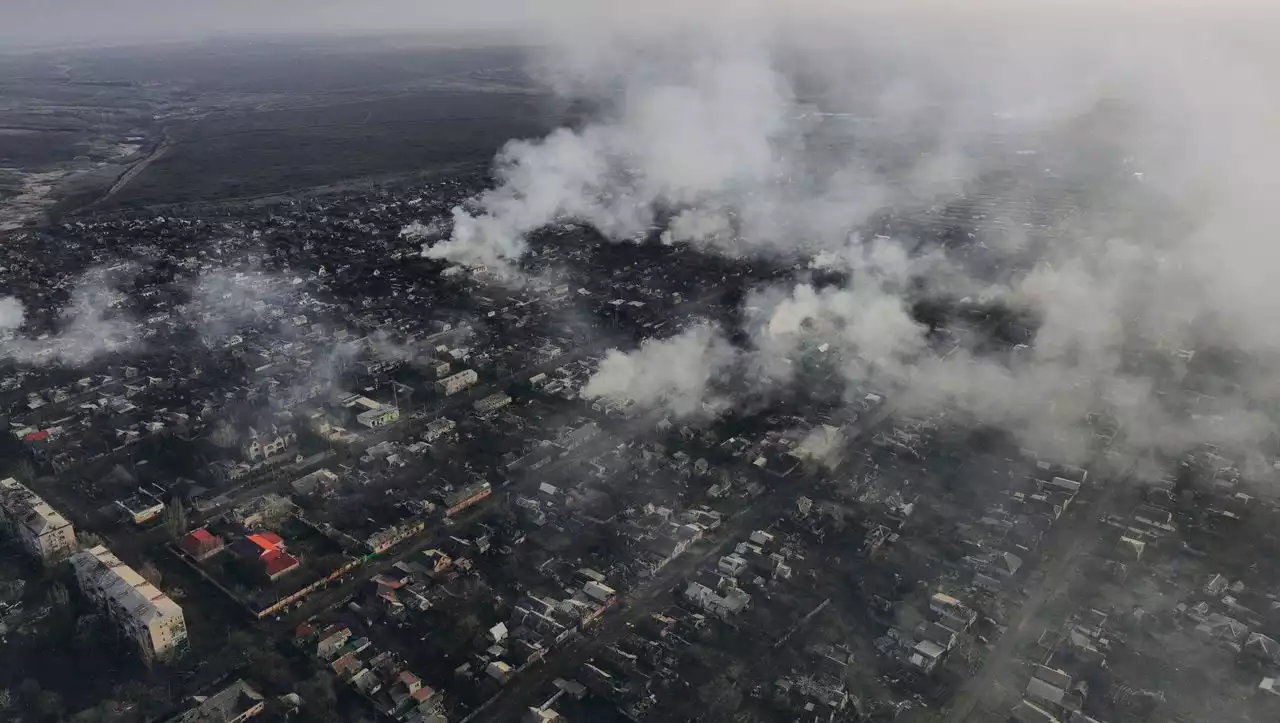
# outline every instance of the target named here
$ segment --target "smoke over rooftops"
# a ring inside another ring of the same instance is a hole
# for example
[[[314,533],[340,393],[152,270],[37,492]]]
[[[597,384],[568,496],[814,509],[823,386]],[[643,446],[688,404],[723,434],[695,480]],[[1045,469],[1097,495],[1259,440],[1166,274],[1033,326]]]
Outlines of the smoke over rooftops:
[[[808,342],[827,344],[849,384],[892,388],[905,411],[961,410],[978,422],[1002,426],[1041,448],[1079,457],[1090,445],[1086,416],[1099,413],[1120,424],[1133,457],[1177,451],[1206,441],[1247,451],[1265,439],[1273,425],[1258,409],[1280,391],[1280,348],[1268,329],[1280,315],[1267,189],[1280,188],[1280,146],[1273,133],[1280,102],[1266,92],[1268,71],[1280,66],[1254,24],[1266,10],[1241,2],[1203,16],[1189,3],[1139,2],[1118,10],[1102,3],[837,3],[645,3],[588,11],[551,36],[539,57],[539,76],[565,97],[588,99],[602,109],[592,122],[536,140],[513,140],[497,158],[497,186],[454,212],[453,238],[426,248],[427,256],[465,263],[516,265],[525,250],[525,235],[547,224],[576,220],[624,243],[661,219],[671,219],[662,238],[716,254],[781,257],[851,272],[848,285],[756,289],[752,304],[763,310],[744,363],[785,384],[792,359]],[[930,348],[929,328],[911,315],[922,294],[978,298],[1039,320],[1029,349],[993,357],[963,335],[945,358]],[[682,381],[645,376],[654,352],[613,355],[589,388],[596,396],[620,390],[659,398],[714,393],[704,382],[726,363],[705,329],[648,344],[690,351]],[[1228,371],[1172,362],[1183,348],[1246,361]],[[1213,397],[1212,412],[1188,414],[1186,389]]]

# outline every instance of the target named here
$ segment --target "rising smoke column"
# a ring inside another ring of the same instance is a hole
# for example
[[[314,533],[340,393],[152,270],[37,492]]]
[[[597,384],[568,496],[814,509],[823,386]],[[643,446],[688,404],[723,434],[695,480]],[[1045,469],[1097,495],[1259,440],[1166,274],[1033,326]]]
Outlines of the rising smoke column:
[[[68,303],[61,311],[58,327],[54,333],[35,339],[19,336],[0,342],[0,356],[25,364],[38,365],[58,363],[74,366],[82,365],[103,354],[130,351],[138,343],[140,332],[137,323],[113,311],[125,297],[115,288],[120,279],[130,277],[137,269],[125,266],[113,268],[94,268],[82,274],[74,281]],[[25,307],[16,299],[10,297],[0,301],[0,328],[15,330],[26,320]]]
[[[670,338],[647,340],[630,353],[611,348],[581,391],[582,398],[637,404],[641,409],[654,410],[678,419],[698,417],[724,409],[729,402],[713,388],[713,382],[735,364],[737,353],[719,328],[705,323],[699,323]]]
[[[5,297],[0,299],[0,331],[16,330],[21,327],[25,320],[25,307],[20,300],[15,297]]]
[[[1148,1],[1120,11],[1093,3],[974,1],[958,13],[924,0],[863,12],[865,4],[755,2],[628,6],[614,24],[591,15],[596,34],[556,36],[541,73],[565,97],[591,99],[604,109],[592,123],[539,140],[514,142],[498,157],[496,187],[455,212],[454,236],[425,253],[461,263],[514,264],[525,250],[524,235],[548,223],[579,220],[620,241],[667,217],[664,240],[726,255],[766,255],[850,270],[850,283],[826,290],[804,283],[755,290],[752,347],[741,360],[768,384],[789,384],[794,357],[814,344],[827,344],[847,382],[890,387],[905,414],[958,411],[976,423],[998,425],[1043,450],[1081,457],[1092,443],[1088,415],[1101,414],[1123,425],[1125,450],[1134,458],[1176,453],[1207,441],[1241,454],[1261,450],[1275,422],[1260,412],[1280,396],[1280,336],[1269,332],[1280,310],[1268,189],[1280,188],[1280,150],[1272,130],[1280,105],[1263,89],[1278,57],[1237,4],[1204,15],[1183,4]],[[908,312],[922,294],[1018,309],[1039,320],[1035,340],[1015,354],[990,355],[977,338],[961,337],[943,358]],[[945,239],[937,219],[956,219],[955,201],[976,198],[982,213]],[[870,229],[880,211],[935,223]]]
[[[709,229],[725,230],[730,224],[727,216],[755,191],[782,181],[789,171],[785,148],[796,141],[790,121],[795,106],[787,81],[760,55],[727,48],[693,60],[689,66],[655,78],[643,74],[620,78],[624,85],[616,114],[579,130],[561,129],[537,141],[512,141],[499,155],[494,166],[499,185],[476,198],[470,207],[455,208],[453,238],[424,250],[426,255],[467,265],[499,265],[518,260],[525,250],[524,235],[562,219],[587,223],[612,238],[625,239],[647,230],[660,209],[699,208],[698,216],[676,225],[677,241],[710,236]]]

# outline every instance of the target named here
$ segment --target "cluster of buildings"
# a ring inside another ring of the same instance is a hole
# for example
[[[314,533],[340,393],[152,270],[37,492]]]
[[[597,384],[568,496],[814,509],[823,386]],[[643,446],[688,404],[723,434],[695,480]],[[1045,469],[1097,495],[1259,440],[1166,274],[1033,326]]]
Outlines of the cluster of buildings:
[[[528,260],[534,282],[519,290],[482,286],[476,271],[443,275],[400,230],[431,203],[381,190],[372,196],[303,201],[241,219],[214,222],[170,217],[71,224],[55,232],[83,246],[75,255],[83,267],[111,264],[107,249],[124,237],[137,258],[166,258],[165,266],[107,295],[111,337],[73,377],[21,366],[0,382],[13,416],[14,440],[46,474],[77,470],[49,489],[77,521],[112,507],[128,522],[111,536],[139,543],[117,550],[166,549],[156,529],[163,518],[183,528],[171,547],[192,572],[260,617],[294,629],[316,669],[338,680],[381,714],[403,721],[455,722],[485,707],[499,720],[590,720],[590,704],[606,701],[634,720],[692,718],[702,706],[749,706],[786,720],[827,721],[897,715],[869,690],[902,707],[930,696],[943,671],[980,659],[1034,574],[1042,548],[1090,494],[1085,470],[1031,459],[968,505],[922,479],[938,435],[934,420],[900,419],[881,426],[892,402],[888,391],[846,390],[803,410],[787,406],[712,426],[657,418],[631,399],[582,400],[602,338],[659,336],[702,309],[703,273],[728,287],[761,271],[658,244],[644,244],[623,264],[558,228],[537,239]],[[15,479],[0,481],[0,514],[25,549],[48,565],[69,564],[83,596],[150,660],[171,660],[191,645],[181,607],[101,544],[80,551],[69,519]],[[1113,652],[1141,643],[1134,614],[1082,607],[1036,650],[1002,715],[1042,723],[1123,720],[1152,687],[1098,684]],[[1273,597],[1244,570],[1221,569],[1167,613],[1167,621],[1247,669],[1260,696],[1280,690]],[[1160,551],[1202,557],[1177,512],[1184,490],[1154,484],[1129,514],[1103,514],[1108,539],[1103,572],[1121,588],[1152,572],[1146,565]],[[1201,495],[1208,525],[1224,536],[1245,523],[1254,505],[1232,474],[1218,474]],[[194,706],[177,720],[241,721],[262,714],[267,697],[240,680]],[[590,320],[581,328],[557,329],[560,307],[572,304]],[[65,292],[76,277],[23,265],[18,271],[57,275]],[[133,358],[126,353],[140,339],[162,351]],[[822,344],[801,370],[830,364]],[[53,342],[39,359],[75,356]],[[427,318],[423,309],[462,309]]]
[[[0,512],[8,528],[29,554],[48,567],[65,562],[70,565],[81,593],[100,611],[106,614],[117,631],[134,643],[145,661],[166,660],[184,651],[188,642],[186,626],[181,607],[101,544],[79,551],[73,525],[40,497],[14,478],[0,479]]]
[[[335,625],[316,630],[309,625],[302,625],[296,633],[295,642],[307,648],[342,681],[367,699],[381,714],[406,723],[443,723],[448,720],[443,715],[444,698],[440,692],[426,684],[393,653],[379,650],[366,638],[354,637],[349,627]]]
[[[379,567],[378,604],[407,616],[447,608],[453,587],[477,578],[503,590],[501,609],[484,615],[483,640],[468,648],[470,687],[482,693],[504,682],[613,608],[621,582],[658,571],[699,539],[685,527],[700,516],[639,532],[623,559],[609,560],[594,577],[558,588],[563,560],[518,583],[494,567],[539,529],[545,542],[586,521],[596,539],[610,519],[603,487],[619,458],[580,489],[551,480],[526,481],[600,454],[602,423],[624,416],[618,409],[594,410],[577,396],[603,338],[589,327],[558,329],[560,307],[578,304],[615,331],[653,335],[702,309],[686,301],[702,289],[695,278],[664,278],[659,260],[622,266],[592,258],[591,250],[550,238],[531,265],[582,264],[581,280],[538,281],[523,289],[481,288],[474,275],[423,273],[419,242],[398,233],[413,216],[428,212],[435,200],[380,191],[336,199],[310,200],[214,221],[172,215],[76,221],[22,234],[15,242],[57,249],[59,258],[16,252],[0,273],[10,288],[50,292],[23,295],[30,308],[26,325],[5,336],[42,350],[0,374],[0,399],[10,411],[13,437],[58,501],[52,505],[19,483],[6,481],[0,497],[3,518],[28,550],[51,566],[71,559],[85,602],[102,611],[148,660],[171,660],[207,641],[188,640],[180,606],[141,576],[153,570],[146,558],[174,553],[203,584],[220,589],[257,616],[289,619],[317,591],[346,588],[357,567]],[[454,550],[441,582],[386,567],[443,530],[470,530],[481,519],[496,531],[467,538],[470,551]],[[64,297],[101,290],[97,337],[62,334]],[[188,716],[252,717],[259,709],[247,688],[210,697]],[[71,518],[103,526],[102,509],[115,515],[107,544],[78,549]],[[360,685],[421,695],[374,665]],[[197,609],[223,598],[201,594]]]

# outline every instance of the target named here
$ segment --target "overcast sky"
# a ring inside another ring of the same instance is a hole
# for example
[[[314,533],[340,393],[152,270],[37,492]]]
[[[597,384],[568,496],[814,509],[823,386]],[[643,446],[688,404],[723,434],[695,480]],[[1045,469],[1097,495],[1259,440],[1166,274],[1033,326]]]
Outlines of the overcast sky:
[[[784,16],[788,21],[861,22],[869,12],[880,18],[887,12],[921,12],[950,21],[970,20],[995,11],[1002,23],[1043,24],[1045,10],[1059,10],[1053,22],[1085,20],[1103,25],[1118,22],[1125,16],[1142,22],[1157,22],[1188,8],[1198,8],[1206,19],[1237,16],[1242,8],[1265,8],[1278,4],[1270,0],[979,0],[0,0],[0,46],[12,47],[76,42],[127,43],[139,40],[181,40],[228,33],[346,33],[388,31],[455,33],[468,30],[510,32],[527,40],[566,30],[574,33],[641,25],[657,30],[689,23],[704,25],[726,21],[775,23]]]
[[[0,0],[0,43],[10,46],[73,42],[125,43],[137,40],[183,40],[215,34],[254,32],[283,33],[398,31],[430,31],[455,32],[468,29],[505,30],[526,27],[535,22],[541,2],[530,0],[53,0]]]

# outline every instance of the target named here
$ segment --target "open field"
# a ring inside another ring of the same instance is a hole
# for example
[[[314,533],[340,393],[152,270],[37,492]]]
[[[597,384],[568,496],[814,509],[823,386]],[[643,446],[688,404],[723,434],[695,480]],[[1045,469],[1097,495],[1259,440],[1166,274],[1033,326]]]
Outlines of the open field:
[[[509,137],[535,135],[546,129],[536,99],[528,94],[461,91],[422,91],[395,97],[204,118],[175,133],[177,140],[106,205],[119,206],[177,203],[277,193],[358,178],[411,173],[443,164],[472,163],[484,165]]]
[[[10,228],[37,222],[46,210],[56,215],[256,197],[369,180],[409,177],[446,168],[485,169],[496,150],[511,137],[539,136],[568,117],[565,107],[550,103],[524,74],[520,50],[479,46],[443,47],[391,37],[351,40],[257,40],[127,48],[50,51],[0,57],[0,219]]]

